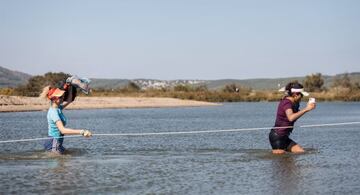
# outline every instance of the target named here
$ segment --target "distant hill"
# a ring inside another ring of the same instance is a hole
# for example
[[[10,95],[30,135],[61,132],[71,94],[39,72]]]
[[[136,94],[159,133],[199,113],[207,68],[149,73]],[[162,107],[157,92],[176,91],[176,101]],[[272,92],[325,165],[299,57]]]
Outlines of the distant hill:
[[[281,87],[285,86],[288,82],[292,81],[297,80],[302,83],[305,80],[306,76],[302,77],[298,77],[276,78],[271,78],[255,79],[251,79],[239,80],[233,79],[215,80],[211,80],[207,81],[206,85],[207,85],[209,89],[219,89],[223,87],[228,84],[234,83],[242,86],[249,87],[256,90],[270,89],[271,90],[279,89]],[[324,86],[328,88],[332,86],[333,82],[336,78],[341,77],[345,74],[343,73],[344,74],[339,74],[332,76],[324,75],[322,76],[324,80]],[[352,82],[359,82],[360,84],[360,72],[354,72],[352,73],[348,73],[349,76]]]
[[[194,86],[205,85],[211,90],[221,89],[226,85],[234,83],[245,87],[249,87],[255,90],[261,90],[266,89],[271,90],[275,90],[286,85],[289,81],[297,80],[301,82],[305,79],[305,76],[303,77],[270,78],[254,79],[233,79],[211,80],[167,80],[145,79],[109,79],[91,78],[91,87],[95,89],[99,88],[108,89],[112,89],[121,88],[125,86],[130,82],[134,82],[139,86],[144,89],[149,88],[173,87],[180,84],[190,85]],[[0,68],[0,88],[7,87],[13,87],[17,86],[21,84],[26,84],[27,80],[32,76],[23,72],[14,71],[1,67]],[[343,76],[345,74],[339,74],[334,76],[322,75],[325,82],[325,87],[331,87],[334,80],[337,77]],[[353,82],[360,82],[360,72],[355,72],[351,73],[347,73]]]
[[[15,87],[22,84],[26,84],[27,80],[32,77],[31,76],[31,75],[17,71],[10,70],[2,67],[0,65],[0,88],[7,87]]]
[[[98,89],[96,88],[111,89],[121,88],[127,85],[131,80],[125,79],[103,79],[91,78],[91,88]]]
[[[205,85],[211,90],[215,90],[220,89],[227,85],[234,83],[238,85],[251,88],[255,90],[276,90],[284,86],[291,81],[297,80],[302,83],[305,80],[306,76],[301,77],[297,77],[275,78],[248,79],[232,79],[210,80],[173,80],[167,81],[146,79],[136,80],[130,80],[137,84],[141,87],[146,88],[151,87],[150,82],[154,86],[174,86],[180,84],[194,85],[197,86],[201,85]],[[334,80],[339,77],[343,77],[344,73],[342,74],[338,74],[333,76],[323,75],[324,82],[324,86],[328,88],[332,86]],[[352,82],[360,82],[360,72],[347,73],[348,74]]]
[[[155,87],[153,88],[162,87],[172,87],[181,84],[197,86],[201,85],[205,85],[211,90],[216,90],[221,89],[225,86],[233,83],[242,86],[251,88],[255,90],[276,90],[284,86],[291,81],[297,80],[302,83],[305,80],[306,76],[302,77],[297,77],[275,78],[248,79],[241,80],[239,79],[232,79],[210,80],[163,80],[143,79],[127,80],[127,83],[131,81],[143,88]],[[324,86],[328,88],[331,87],[335,78],[343,76],[345,74],[339,74],[334,76],[323,75],[324,82]],[[352,73],[347,73],[352,81],[353,82],[360,82],[360,72],[356,72]]]

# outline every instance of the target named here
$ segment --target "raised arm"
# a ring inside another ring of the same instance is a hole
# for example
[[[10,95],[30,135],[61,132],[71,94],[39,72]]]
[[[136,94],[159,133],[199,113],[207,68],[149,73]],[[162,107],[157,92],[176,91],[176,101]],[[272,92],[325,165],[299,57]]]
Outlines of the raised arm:
[[[70,101],[65,101],[62,105],[63,109],[65,109],[68,105],[72,103],[72,101],[68,102]]]
[[[312,110],[315,109],[316,105],[315,103],[308,103],[306,107],[303,109],[295,113],[291,110],[293,109],[288,109],[284,112],[286,112],[286,115],[289,121],[292,122],[296,120],[306,113],[307,112]]]
[[[69,83],[68,87],[67,96],[62,105],[63,109],[65,108],[72,103],[76,96],[76,88],[72,86]]]

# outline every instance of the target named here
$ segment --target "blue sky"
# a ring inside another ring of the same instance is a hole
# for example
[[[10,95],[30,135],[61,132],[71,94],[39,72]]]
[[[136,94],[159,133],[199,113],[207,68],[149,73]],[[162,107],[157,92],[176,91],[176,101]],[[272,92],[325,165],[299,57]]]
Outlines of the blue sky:
[[[56,72],[60,71],[94,78],[125,78],[130,79],[141,78],[164,79],[225,79],[268,78],[302,76],[318,72],[329,75],[346,72],[360,71],[360,1],[306,0],[297,1],[281,0],[253,0],[249,1],[233,0],[178,0],[149,0],[145,1],[131,0],[100,0],[96,1],[86,0],[69,1],[33,0],[0,0],[0,66],[36,75],[51,71]]]

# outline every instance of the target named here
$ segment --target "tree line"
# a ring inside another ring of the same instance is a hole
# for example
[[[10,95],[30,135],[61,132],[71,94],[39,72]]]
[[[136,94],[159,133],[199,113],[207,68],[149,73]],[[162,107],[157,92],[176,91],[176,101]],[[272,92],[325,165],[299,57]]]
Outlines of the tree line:
[[[169,97],[204,101],[219,102],[253,101],[276,101],[282,97],[282,94],[275,91],[257,91],[247,87],[245,87],[235,83],[227,84],[223,88],[216,90],[209,90],[206,85],[184,85],[180,84],[171,88],[149,89],[144,90],[134,82],[129,82],[125,87],[114,89],[104,89],[102,88],[92,89],[91,96],[130,96],[153,97]],[[336,77],[333,81],[331,86],[327,88],[322,74],[320,73],[314,73],[316,74],[307,75],[302,82],[306,90],[310,92],[320,100],[329,100],[360,101],[360,84],[357,82],[353,82],[348,74],[344,74]],[[0,89],[0,94],[5,95],[10,95],[38,97],[44,87],[48,85],[58,87],[71,75],[66,73],[61,72],[57,73],[49,72],[43,75],[35,76],[29,79],[26,85],[19,86],[15,88],[6,88]]]
[[[72,76],[69,74],[61,72],[57,73],[48,72],[47,74],[41,75],[31,77],[25,85],[21,85],[15,88],[6,88],[1,90],[2,94],[7,95],[27,96],[30,97],[38,97],[42,91],[42,90],[45,86],[60,87],[60,85],[64,83],[69,76]]]
[[[307,75],[304,81],[304,87],[310,92],[321,92],[331,90],[324,87],[324,81],[323,77],[321,73],[317,73],[315,74]],[[360,86],[359,82],[352,82],[350,77],[348,73],[344,74],[336,77],[335,78],[331,86],[332,89],[337,88],[347,89],[351,91],[355,91],[360,90]]]

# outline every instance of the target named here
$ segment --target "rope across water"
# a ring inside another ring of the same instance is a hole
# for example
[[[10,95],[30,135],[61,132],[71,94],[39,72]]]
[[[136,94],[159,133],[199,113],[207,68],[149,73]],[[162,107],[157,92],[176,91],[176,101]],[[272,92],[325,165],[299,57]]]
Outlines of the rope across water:
[[[93,134],[93,136],[147,136],[166,135],[170,135],[191,134],[216,133],[225,132],[233,132],[248,131],[265,130],[269,130],[272,128],[291,128],[295,127],[300,128],[323,127],[336,126],[355,125],[360,124],[360,122],[343,122],[339,123],[333,123],[317,124],[305,125],[297,126],[275,127],[267,127],[249,128],[227,129],[208,130],[188,131],[165,132],[140,133],[119,133],[97,134]],[[43,140],[49,139],[49,137],[44,137],[40,138],[29,138],[25,139],[7,140],[0,141],[0,145],[2,143],[8,143],[25,142]],[[82,135],[68,135],[70,136],[58,137],[61,138],[67,138],[82,137]]]

